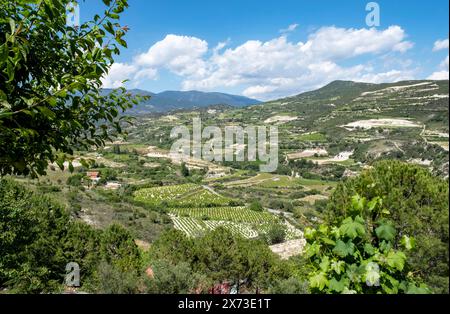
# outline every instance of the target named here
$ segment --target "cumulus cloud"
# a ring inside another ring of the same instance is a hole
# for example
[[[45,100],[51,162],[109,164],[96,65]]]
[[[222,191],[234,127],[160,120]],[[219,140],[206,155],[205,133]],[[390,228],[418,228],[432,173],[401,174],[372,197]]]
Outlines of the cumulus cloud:
[[[205,41],[195,37],[181,36],[171,34],[166,36],[163,40],[156,43],[145,53],[138,56],[135,61],[137,65],[153,68],[165,68],[180,76],[190,76],[203,75],[202,71],[205,67],[205,63],[202,57],[208,50],[208,43]]]
[[[320,86],[334,79],[362,79],[372,81],[380,80],[384,78],[393,80],[399,77],[406,77],[411,78],[411,76],[394,72],[377,76],[368,72],[365,66],[359,65],[351,67],[343,67],[338,65],[339,61],[367,54],[375,55],[387,52],[404,52],[412,47],[412,43],[405,40],[406,36],[405,32],[398,26],[393,26],[383,31],[374,29],[346,29],[334,27],[325,27],[310,35],[306,42],[290,42],[285,35],[265,42],[254,40],[250,40],[239,46],[232,49],[226,49],[222,54],[215,54],[206,61],[207,67],[202,71],[206,75],[194,77],[186,77],[182,84],[183,90],[195,89],[212,90],[219,87],[226,87],[247,86],[243,92],[245,96],[259,98],[263,100],[289,95]]]
[[[433,51],[437,51],[447,49],[449,49],[449,39],[446,39],[442,40],[437,40],[434,44]]]
[[[427,78],[430,80],[448,80],[449,78],[449,73],[448,69],[447,71],[442,70],[444,71],[439,71],[435,72]]]
[[[433,80],[448,80],[449,78],[449,55],[447,55],[445,59],[440,63],[438,72],[437,70],[429,76],[428,79]],[[443,40],[437,40],[434,45],[433,50],[434,51],[438,51],[449,48],[449,41],[450,40],[447,39]]]
[[[123,63],[114,63],[110,68],[107,76],[102,79],[102,83],[104,88],[117,88],[123,85],[123,81],[128,79],[132,79],[137,70],[136,66]]]
[[[242,95],[266,100],[295,94],[307,90],[319,87],[335,79],[343,79],[380,82],[412,78],[413,74],[403,69],[388,69],[378,73],[368,64],[361,64],[342,66],[341,62],[364,55],[379,56],[388,53],[401,54],[413,47],[413,43],[409,42],[403,29],[397,25],[381,30],[373,28],[349,29],[331,26],[321,28],[313,33],[303,42],[291,42],[284,33],[279,37],[266,41],[250,40],[235,47],[229,47],[229,40],[218,44],[210,49],[206,41],[196,37],[173,35],[172,33],[150,47],[148,51],[135,57],[131,65],[121,64],[107,77],[106,83],[115,86],[122,75],[118,74],[120,66],[125,73],[130,73],[137,79],[157,77],[158,70],[165,69],[183,78],[182,89],[213,90],[227,88],[242,88]],[[284,31],[294,31],[298,25],[293,24]]]

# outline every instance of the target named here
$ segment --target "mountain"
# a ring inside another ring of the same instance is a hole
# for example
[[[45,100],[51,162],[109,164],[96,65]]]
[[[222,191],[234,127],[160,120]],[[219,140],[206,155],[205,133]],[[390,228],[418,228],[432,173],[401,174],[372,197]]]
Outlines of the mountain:
[[[133,89],[128,91],[134,95],[150,96],[150,99],[141,103],[130,111],[130,113],[137,114],[143,114],[153,112],[165,112],[177,109],[189,109],[199,107],[205,107],[213,105],[228,105],[236,107],[240,107],[262,103],[259,100],[247,98],[247,97],[222,93],[214,92],[186,91],[166,91],[159,93],[154,93],[138,89]],[[109,89],[104,89],[103,93],[108,93],[112,91]]]

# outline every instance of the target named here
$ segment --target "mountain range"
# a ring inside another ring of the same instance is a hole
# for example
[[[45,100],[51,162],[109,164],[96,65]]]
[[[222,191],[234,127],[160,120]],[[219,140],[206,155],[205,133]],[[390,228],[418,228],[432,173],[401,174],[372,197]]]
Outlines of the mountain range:
[[[227,105],[237,107],[241,107],[251,105],[255,105],[261,103],[259,100],[249,98],[242,96],[228,94],[216,92],[184,91],[166,91],[159,93],[153,93],[148,91],[137,89],[132,89],[128,91],[133,95],[151,96],[149,100],[141,102],[140,104],[129,111],[129,113],[136,114],[142,114],[154,112],[165,112],[178,109],[190,109],[198,107],[207,107],[213,105]],[[110,93],[112,89],[104,89],[101,91],[105,94]]]

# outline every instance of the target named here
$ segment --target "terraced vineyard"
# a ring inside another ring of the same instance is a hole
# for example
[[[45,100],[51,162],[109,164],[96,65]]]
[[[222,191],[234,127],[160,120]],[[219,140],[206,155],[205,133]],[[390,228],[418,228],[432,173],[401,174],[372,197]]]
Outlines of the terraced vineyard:
[[[179,216],[188,216],[194,218],[202,219],[226,221],[230,221],[240,223],[244,222],[253,223],[268,223],[276,221],[276,216],[266,212],[259,212],[253,211],[245,207],[210,207],[206,208],[174,208],[170,210],[170,212]]]
[[[229,205],[232,199],[228,198],[215,194],[210,191],[204,189],[200,191],[194,191],[196,192],[184,196],[180,198],[175,202],[170,202],[170,206],[179,207],[201,207],[210,206],[208,207],[217,206],[225,206]]]
[[[230,203],[236,201],[230,198],[224,197],[207,188],[193,184],[178,185],[141,189],[135,193],[135,199],[139,201],[154,205],[162,205],[164,201],[170,208],[167,209],[176,229],[180,230],[193,237],[198,236],[209,230],[212,230],[220,226],[246,238],[254,238],[264,234],[268,231],[273,224],[280,223],[286,224],[287,228],[287,240],[302,237],[302,233],[294,227],[285,222],[282,222],[281,218],[268,212],[260,212],[251,210],[247,207],[243,206],[230,206]]]
[[[201,187],[197,185],[193,184],[185,184],[181,185],[177,185],[158,187],[139,189],[141,190],[136,191],[134,195],[136,200],[139,201],[145,202],[152,205],[160,205],[164,201],[169,202],[178,198],[188,193],[201,189]]]

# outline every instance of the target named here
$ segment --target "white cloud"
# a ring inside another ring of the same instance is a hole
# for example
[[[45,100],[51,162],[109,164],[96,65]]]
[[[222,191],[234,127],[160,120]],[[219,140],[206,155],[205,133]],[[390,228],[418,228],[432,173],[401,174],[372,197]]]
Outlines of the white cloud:
[[[332,27],[321,28],[310,36],[306,42],[290,42],[285,35],[265,42],[255,40],[251,40],[233,49],[227,49],[221,54],[215,54],[205,62],[206,67],[201,71],[206,75],[194,77],[186,77],[182,84],[183,90],[195,89],[212,90],[219,87],[226,87],[247,86],[243,92],[246,96],[259,98],[264,100],[292,94],[320,86],[334,79],[356,79],[374,81],[384,78],[393,80],[398,77],[406,77],[411,78],[411,74],[405,75],[395,72],[376,75],[368,72],[367,68],[361,65],[350,67],[341,67],[336,63],[340,60],[348,59],[367,54],[375,55],[387,52],[404,52],[412,47],[412,43],[405,40],[406,36],[403,30],[397,26],[392,26],[383,31],[374,29],[347,29]]]
[[[449,39],[446,39],[442,40],[437,40],[434,44],[433,51],[437,51],[447,49],[449,49]]]
[[[433,80],[448,80],[449,78],[449,72],[448,70],[446,71],[439,71],[435,72],[426,79]]]
[[[160,69],[165,69],[183,78],[182,89],[214,90],[228,88],[242,88],[244,95],[265,100],[294,94],[319,87],[335,79],[359,80],[371,82],[392,81],[405,78],[412,78],[413,74],[405,69],[383,69],[381,74],[376,72],[372,65],[358,64],[343,66],[338,64],[342,61],[366,55],[379,56],[389,53],[396,54],[403,53],[414,45],[406,39],[405,31],[400,26],[392,26],[383,30],[373,29],[346,29],[332,26],[321,28],[310,35],[305,42],[292,42],[284,33],[279,37],[266,41],[250,40],[236,47],[228,48],[230,40],[220,43],[209,50],[207,41],[194,37],[170,34],[155,44],[146,52],[135,57],[132,65],[120,64],[114,68],[105,81],[109,85],[115,85],[126,74],[132,75],[135,80],[156,78]],[[296,30],[297,24],[293,24],[285,30],[290,31]]]
[[[133,78],[137,70],[137,67],[133,65],[129,65],[125,63],[114,63],[110,68],[107,76],[102,79],[102,83],[104,88],[117,88],[123,86],[122,81]]]
[[[448,80],[449,78],[449,55],[447,55],[445,59],[441,62],[439,66],[439,70],[431,74],[427,79],[434,80]],[[450,40],[447,39],[443,40],[437,40],[434,45],[433,51],[437,51],[450,48],[449,47],[449,41]]]
[[[201,69],[205,67],[202,57],[208,50],[208,43],[205,41],[195,37],[181,36],[171,34],[166,36],[163,40],[156,43],[145,53],[138,56],[135,61],[137,65],[154,68],[166,68],[176,74],[182,76],[201,75]]]
[[[283,33],[287,33],[292,32],[298,28],[299,24],[295,24],[297,23],[293,24],[292,24],[287,27],[289,28],[284,29],[282,29],[278,32]]]

